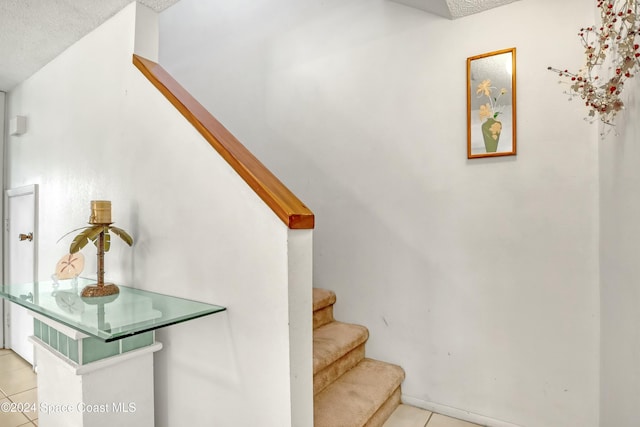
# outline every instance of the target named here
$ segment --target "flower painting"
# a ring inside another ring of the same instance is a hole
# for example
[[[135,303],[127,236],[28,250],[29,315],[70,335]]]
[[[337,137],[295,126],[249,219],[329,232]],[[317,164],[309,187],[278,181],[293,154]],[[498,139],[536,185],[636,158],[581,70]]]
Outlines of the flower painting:
[[[515,48],[468,58],[467,63],[468,87],[468,158],[511,155],[516,155],[515,130]]]

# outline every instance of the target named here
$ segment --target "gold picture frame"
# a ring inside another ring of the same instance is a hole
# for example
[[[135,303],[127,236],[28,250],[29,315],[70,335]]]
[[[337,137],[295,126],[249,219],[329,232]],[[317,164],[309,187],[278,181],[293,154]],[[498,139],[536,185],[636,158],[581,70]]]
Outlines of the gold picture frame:
[[[487,53],[467,58],[467,153],[469,159],[476,158],[516,155],[516,47]]]

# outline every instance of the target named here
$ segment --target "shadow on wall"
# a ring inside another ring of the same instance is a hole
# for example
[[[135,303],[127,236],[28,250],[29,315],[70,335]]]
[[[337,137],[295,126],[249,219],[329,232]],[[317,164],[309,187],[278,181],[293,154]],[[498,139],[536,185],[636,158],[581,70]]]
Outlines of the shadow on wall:
[[[194,418],[193,423],[202,418],[203,411],[209,413],[208,418],[215,424],[216,407],[222,406],[226,407],[232,402],[242,401],[243,392],[241,375],[238,369],[236,350],[228,311],[171,326],[171,333],[162,329],[156,331],[157,340],[163,344],[163,350],[157,353],[154,360],[155,390],[157,395],[170,395],[170,390],[180,390],[187,395],[206,395],[211,406],[205,409],[198,405],[199,399],[184,399],[182,403],[193,402],[193,407],[181,407],[179,411],[182,423],[189,424],[188,419],[192,412],[200,415]],[[156,405],[156,425],[167,425],[170,409],[167,405]],[[193,345],[194,336],[192,331],[199,331],[199,345]]]

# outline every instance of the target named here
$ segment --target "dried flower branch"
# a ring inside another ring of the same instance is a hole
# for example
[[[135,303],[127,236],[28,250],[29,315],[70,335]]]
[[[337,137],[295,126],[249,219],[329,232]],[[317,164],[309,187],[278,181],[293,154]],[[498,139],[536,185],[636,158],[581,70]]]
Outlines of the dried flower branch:
[[[633,77],[640,68],[640,47],[638,40],[640,33],[640,23],[638,19],[638,7],[637,0],[597,0],[597,7],[600,11],[601,19],[601,24],[600,28],[592,27],[582,28],[578,34],[585,49],[586,65],[576,73],[564,70],[548,67],[549,70],[556,72],[562,77],[570,79],[570,94],[580,96],[589,110],[588,120],[595,120],[596,114],[603,123],[613,125],[616,114],[625,107],[620,97],[626,80]],[[608,62],[611,77],[605,82],[597,73]]]

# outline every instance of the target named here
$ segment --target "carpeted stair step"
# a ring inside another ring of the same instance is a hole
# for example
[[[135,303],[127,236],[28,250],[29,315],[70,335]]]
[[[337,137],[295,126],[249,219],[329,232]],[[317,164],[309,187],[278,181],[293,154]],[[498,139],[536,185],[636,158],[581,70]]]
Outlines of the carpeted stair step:
[[[314,427],[380,427],[400,403],[400,385],[404,378],[404,371],[398,366],[370,359],[364,359],[359,364],[336,380],[314,398]]]
[[[356,365],[365,357],[365,344],[369,335],[367,328],[363,326],[334,321],[313,330],[313,351],[314,395],[320,392],[331,383]]]
[[[315,329],[333,321],[334,321],[333,312],[333,305],[336,301],[336,296],[334,292],[329,290],[318,288],[313,288],[313,328]]]

